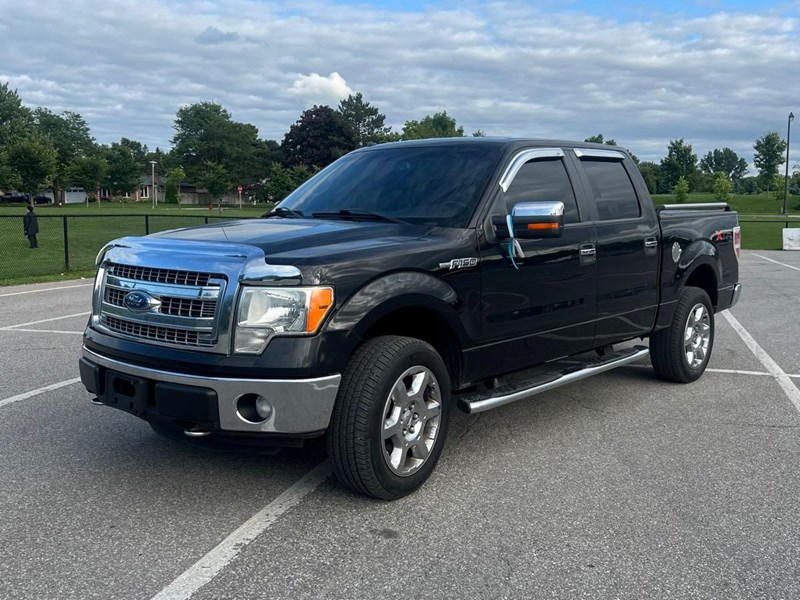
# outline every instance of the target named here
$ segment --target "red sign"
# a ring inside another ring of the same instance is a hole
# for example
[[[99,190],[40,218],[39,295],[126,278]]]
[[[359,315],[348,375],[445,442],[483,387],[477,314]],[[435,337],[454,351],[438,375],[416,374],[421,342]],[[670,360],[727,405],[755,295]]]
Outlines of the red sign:
[[[239,185],[237,189],[240,194],[242,193],[243,189],[242,185]]]

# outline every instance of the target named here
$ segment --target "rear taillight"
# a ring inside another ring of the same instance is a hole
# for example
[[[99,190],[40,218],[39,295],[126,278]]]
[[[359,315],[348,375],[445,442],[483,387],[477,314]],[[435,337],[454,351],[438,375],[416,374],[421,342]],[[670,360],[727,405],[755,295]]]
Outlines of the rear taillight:
[[[733,230],[733,242],[735,253],[738,259],[740,257],[741,245],[741,231],[740,226],[735,226]]]

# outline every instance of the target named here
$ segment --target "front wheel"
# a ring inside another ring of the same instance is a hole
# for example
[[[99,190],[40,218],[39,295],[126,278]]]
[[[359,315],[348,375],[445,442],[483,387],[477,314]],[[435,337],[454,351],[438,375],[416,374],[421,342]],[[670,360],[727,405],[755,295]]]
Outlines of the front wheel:
[[[706,292],[700,288],[686,287],[681,294],[670,326],[654,334],[650,339],[650,349],[652,365],[657,375],[664,379],[684,383],[695,381],[703,374],[709,361],[713,347],[715,329],[713,307]]]
[[[383,336],[368,341],[358,349],[351,358],[345,371],[329,429],[327,445],[334,472],[340,482],[356,492],[386,500],[398,499],[421,486],[433,470],[444,446],[450,409],[450,380],[442,359],[432,346],[418,339],[396,336]]]

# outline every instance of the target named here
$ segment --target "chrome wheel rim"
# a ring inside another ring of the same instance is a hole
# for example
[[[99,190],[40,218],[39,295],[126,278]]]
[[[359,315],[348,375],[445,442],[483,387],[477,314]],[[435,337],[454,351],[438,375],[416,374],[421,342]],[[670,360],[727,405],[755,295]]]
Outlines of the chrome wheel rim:
[[[384,460],[391,471],[396,475],[403,477],[411,475],[420,469],[427,460],[436,442],[440,427],[442,407],[440,387],[434,374],[425,366],[415,366],[408,369],[396,380],[386,401],[383,413],[382,432],[382,451]]]
[[[697,303],[690,311],[684,334],[684,351],[687,362],[690,367],[694,369],[702,365],[707,356],[711,338],[711,326],[710,315],[705,305],[701,303]]]

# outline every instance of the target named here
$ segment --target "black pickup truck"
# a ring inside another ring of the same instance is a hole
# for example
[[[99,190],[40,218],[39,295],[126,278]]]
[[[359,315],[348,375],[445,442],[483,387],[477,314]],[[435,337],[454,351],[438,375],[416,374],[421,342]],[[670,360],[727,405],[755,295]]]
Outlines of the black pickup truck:
[[[624,150],[593,144],[543,140],[464,138],[386,144],[353,151],[316,175],[261,219],[234,221],[112,241],[98,255],[92,314],[85,335],[80,377],[96,403],[116,407],[147,420],[157,433],[208,447],[274,449],[324,435],[335,476],[350,489],[385,500],[404,496],[427,480],[443,449],[451,408],[481,412],[645,357],[648,353],[658,377],[690,383],[705,371],[714,342],[714,313],[731,307],[739,298],[738,265],[740,234],[737,215],[724,204],[654,206],[635,164]],[[649,347],[615,343],[649,338]]]

